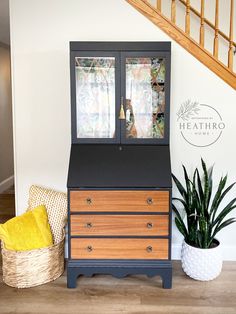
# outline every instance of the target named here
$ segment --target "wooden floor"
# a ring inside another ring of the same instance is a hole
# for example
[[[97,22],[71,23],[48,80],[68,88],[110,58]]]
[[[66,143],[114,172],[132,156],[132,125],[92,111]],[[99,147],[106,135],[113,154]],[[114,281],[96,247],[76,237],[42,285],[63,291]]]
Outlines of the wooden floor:
[[[78,285],[76,289],[66,289],[66,278],[65,274],[54,282],[34,288],[26,289],[17,289],[6,286],[2,281],[2,273],[0,270],[0,314],[18,313],[25,314],[29,313],[56,314],[66,313],[81,314],[111,314],[115,313],[140,314],[150,313],[155,314],[161,313],[196,314],[236,314],[236,262],[225,262],[223,266],[223,270],[220,276],[212,282],[199,282],[189,279],[181,270],[180,262],[174,262],[173,287],[170,291],[162,289],[160,277],[148,278],[145,276],[132,276],[121,279],[117,279],[110,276],[103,276],[99,275],[91,278],[80,277],[78,280]],[[14,211],[9,205],[5,210],[0,212],[0,217],[3,212],[4,219],[11,216]],[[0,209],[4,207],[3,201],[10,205],[10,202],[0,196]]]
[[[0,223],[3,223],[9,219],[15,216],[15,203],[14,192],[14,188],[12,187],[0,195]]]

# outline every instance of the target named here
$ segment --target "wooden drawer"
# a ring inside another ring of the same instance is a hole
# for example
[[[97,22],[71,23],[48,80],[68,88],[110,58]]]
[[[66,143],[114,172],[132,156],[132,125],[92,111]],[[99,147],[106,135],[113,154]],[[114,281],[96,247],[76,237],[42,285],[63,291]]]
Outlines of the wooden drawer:
[[[127,191],[106,191],[82,190],[80,191],[70,191],[70,208],[71,212],[80,212],[82,211],[87,212],[89,211],[108,212],[169,212],[169,191],[156,191],[152,190],[142,191],[131,190]]]
[[[76,259],[168,259],[168,239],[111,239],[79,238],[71,238],[71,258]]]
[[[86,235],[86,236],[90,235],[94,236],[99,235],[112,235],[117,236],[124,235],[157,236],[168,236],[169,220],[169,215],[71,215],[71,235]]]

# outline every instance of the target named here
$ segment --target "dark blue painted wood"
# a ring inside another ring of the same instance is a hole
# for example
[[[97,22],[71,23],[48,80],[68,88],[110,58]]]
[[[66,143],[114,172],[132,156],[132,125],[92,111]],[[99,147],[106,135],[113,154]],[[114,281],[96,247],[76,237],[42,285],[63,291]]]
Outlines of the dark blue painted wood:
[[[119,145],[108,145],[104,144],[96,145],[84,145],[73,144],[71,148],[70,162],[69,169],[67,187],[76,189],[80,187],[87,188],[111,188],[115,189],[122,188],[171,188],[172,184],[171,179],[171,170],[169,148],[168,146],[146,145],[127,145],[123,146],[121,151]]]
[[[147,50],[152,51],[170,51],[171,49],[171,42],[160,42],[162,41],[156,42],[123,42],[119,41],[113,42],[114,41],[108,42],[96,42],[76,41],[78,42],[71,41],[70,44],[70,50],[73,51],[84,51],[89,50],[112,51],[143,51]]]
[[[132,274],[145,274],[150,277],[161,276],[163,281],[163,288],[171,288],[172,284],[171,241],[171,207],[169,213],[157,213],[169,215],[169,253],[168,260],[71,260],[71,238],[70,215],[85,215],[94,214],[94,212],[70,213],[70,191],[79,189],[106,190],[169,190],[171,204],[171,170],[169,148],[169,114],[170,92],[170,58],[171,42],[70,42],[71,57],[71,100],[72,142],[70,161],[67,184],[68,188],[68,251],[67,280],[68,288],[75,288],[77,277],[81,275],[90,276],[97,274],[110,274],[120,278]],[[121,145],[121,131],[120,127],[125,128],[125,122],[116,120],[116,139],[76,139],[76,94],[74,57],[78,55],[84,56],[88,54],[88,50],[91,55],[114,55],[117,61],[116,82],[116,119],[118,119],[120,97],[125,95],[124,78],[120,77],[125,74],[120,63],[128,52],[134,52],[138,55],[144,51],[149,53],[162,54],[167,58],[166,67],[166,82],[165,86],[166,96],[166,102],[165,119],[166,127],[164,140],[154,141],[143,140],[139,141],[134,140]],[[136,214],[147,214],[146,212],[140,213],[116,213],[101,212],[95,214]],[[151,215],[156,213],[148,213]]]
[[[148,276],[148,277],[161,276],[163,283],[163,288],[168,289],[172,288],[172,265],[171,261],[145,260],[69,260],[67,266],[67,288],[76,288],[77,278],[82,275],[90,277],[96,274],[108,274],[118,278],[122,278],[129,275],[144,274]]]
[[[71,93],[71,123],[72,143],[97,144],[105,143],[108,144],[114,143],[127,144],[141,144],[145,145],[152,144],[165,145],[169,144],[169,119],[170,97],[170,83],[171,43],[169,42],[70,42],[70,71]],[[160,56],[165,58],[166,71],[165,80],[165,124],[164,139],[136,139],[126,139],[124,135],[126,128],[125,120],[119,120],[119,114],[122,96],[125,100],[125,81],[126,77],[125,68],[125,56],[148,56],[156,57]],[[115,105],[116,117],[115,138],[77,138],[76,88],[75,63],[75,56],[88,57],[104,57],[108,56],[115,57],[116,66],[115,73],[116,102]]]

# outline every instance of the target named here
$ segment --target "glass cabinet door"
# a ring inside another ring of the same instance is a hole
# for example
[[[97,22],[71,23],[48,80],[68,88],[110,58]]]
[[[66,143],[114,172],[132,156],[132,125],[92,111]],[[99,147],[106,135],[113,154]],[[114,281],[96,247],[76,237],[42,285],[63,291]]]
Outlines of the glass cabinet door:
[[[119,97],[119,84],[116,83],[119,81],[119,70],[117,71],[119,60],[117,53],[93,52],[82,52],[74,56],[74,79],[75,97],[74,101],[76,105],[74,114],[76,115],[76,125],[74,125],[73,133],[76,140],[76,142],[83,143],[108,143],[106,142],[114,143],[118,142],[120,138],[119,124],[117,116],[117,108],[116,104]]]
[[[121,81],[122,87],[122,93],[124,96],[125,118],[122,122],[121,131],[122,132],[121,139],[122,143],[139,143],[143,144],[156,143],[165,143],[168,136],[167,132],[168,128],[167,127],[168,121],[165,120],[166,106],[166,90],[170,87],[166,83],[167,80],[168,64],[165,54],[160,54],[160,52],[126,52],[122,53],[121,61],[122,69],[121,76],[125,79]]]
[[[170,64],[169,55],[167,51],[96,51],[86,51],[73,51],[71,55],[71,84],[72,118],[72,139],[73,143],[90,143],[153,144],[167,144],[169,135],[169,99],[170,77]]]

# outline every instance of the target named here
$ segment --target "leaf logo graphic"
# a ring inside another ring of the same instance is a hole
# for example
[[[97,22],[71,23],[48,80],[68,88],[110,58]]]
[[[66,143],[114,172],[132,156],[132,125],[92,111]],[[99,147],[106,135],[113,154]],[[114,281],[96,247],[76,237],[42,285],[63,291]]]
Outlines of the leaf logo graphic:
[[[179,119],[183,119],[181,120],[186,121],[188,120],[193,116],[198,114],[200,110],[199,105],[199,103],[195,101],[193,102],[189,99],[182,103],[178,112],[177,113],[178,118],[177,121],[179,121]]]

